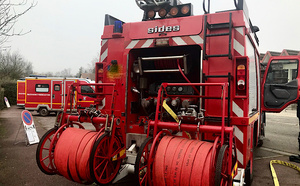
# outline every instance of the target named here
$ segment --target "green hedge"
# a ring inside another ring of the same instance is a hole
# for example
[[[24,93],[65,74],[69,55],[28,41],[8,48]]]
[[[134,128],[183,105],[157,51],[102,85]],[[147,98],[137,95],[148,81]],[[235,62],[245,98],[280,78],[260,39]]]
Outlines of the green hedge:
[[[0,87],[0,100],[1,98],[0,105],[0,109],[2,109],[6,107],[5,103],[4,102],[4,97],[8,97],[7,98],[9,101],[10,105],[16,105],[17,103],[17,82],[13,82],[9,81],[10,82],[3,82]]]
[[[0,85],[0,100],[1,98],[0,103],[0,109],[3,109],[5,107],[4,98],[4,90],[5,89],[1,88],[1,83]]]

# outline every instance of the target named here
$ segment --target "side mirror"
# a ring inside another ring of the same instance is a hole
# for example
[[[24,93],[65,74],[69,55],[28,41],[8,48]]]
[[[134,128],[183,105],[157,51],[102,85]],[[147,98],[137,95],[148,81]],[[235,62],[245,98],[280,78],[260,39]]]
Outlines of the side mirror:
[[[253,32],[255,33],[261,30],[259,28],[258,26],[253,26],[252,29]]]

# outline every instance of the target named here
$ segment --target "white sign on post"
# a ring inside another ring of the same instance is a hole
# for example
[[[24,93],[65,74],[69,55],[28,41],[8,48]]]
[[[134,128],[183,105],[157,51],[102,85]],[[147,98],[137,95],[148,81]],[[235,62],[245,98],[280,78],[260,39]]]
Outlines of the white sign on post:
[[[7,108],[10,108],[10,105],[8,101],[7,97],[4,97],[4,100],[6,104]]]
[[[32,144],[39,143],[39,139],[34,123],[33,118],[30,112],[26,110],[22,111],[21,115],[24,127],[28,140],[28,141],[30,145]]]

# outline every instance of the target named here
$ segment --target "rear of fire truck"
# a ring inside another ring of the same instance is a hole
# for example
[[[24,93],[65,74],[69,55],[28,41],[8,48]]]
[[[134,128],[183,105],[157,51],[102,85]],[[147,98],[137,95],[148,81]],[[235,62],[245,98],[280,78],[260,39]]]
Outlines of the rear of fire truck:
[[[165,140],[160,142],[154,158],[154,170],[163,170],[153,175],[156,184],[161,182],[155,180],[180,183],[184,180],[189,180],[193,182],[195,178],[187,176],[193,175],[195,167],[207,163],[207,167],[212,166],[208,174],[196,179],[202,184],[207,179],[209,183],[213,183],[215,172],[224,171],[220,175],[229,174],[225,182],[231,183],[237,167],[246,171],[248,184],[252,173],[252,155],[253,146],[257,143],[262,130],[259,117],[260,105],[260,77],[258,52],[256,48],[259,43],[255,33],[259,29],[253,26],[248,16],[248,11],[244,1],[235,2],[236,10],[226,11],[212,14],[204,8],[210,6],[208,2],[202,2],[206,15],[193,16],[192,5],[173,1],[148,1],[136,0],[137,4],[144,12],[143,22],[125,23],[106,14],[106,24],[102,38],[102,44],[100,62],[96,64],[97,74],[97,82],[115,82],[120,95],[116,98],[117,106],[126,128],[126,144],[127,150],[133,144],[142,149],[149,140],[147,136],[156,136],[159,131],[167,129],[175,136],[180,136],[203,141],[208,144],[195,146],[192,142],[185,146],[186,140],[174,141],[178,138]],[[188,172],[182,166],[178,173],[175,165],[176,159],[183,151],[187,157],[192,148],[198,148],[198,152],[204,152],[203,156],[192,153],[194,163],[190,163]],[[139,160],[145,151],[141,151],[135,163],[135,170],[142,182],[145,172],[143,168],[145,159]],[[216,161],[230,155],[224,163],[222,170],[215,170],[214,165],[208,165],[210,161]],[[212,160],[207,154],[215,153],[216,160]],[[230,127],[234,128],[234,138],[230,137]],[[169,166],[171,170],[167,176],[163,173]],[[224,178],[215,178],[219,183]],[[201,174],[202,169],[199,173],[195,169],[195,174]],[[216,137],[219,144],[214,144]],[[223,135],[222,130],[228,130]],[[222,129],[217,127],[224,125]],[[168,163],[166,159],[172,159]],[[182,177],[176,177],[180,173]],[[211,152],[212,149],[218,152]]]
[[[81,111],[77,114],[70,114],[66,110],[57,118],[56,127],[43,137],[37,151],[37,162],[42,171],[48,174],[60,174],[73,181],[84,183],[96,182],[102,185],[118,181],[132,172],[138,185],[214,185],[251,184],[253,153],[253,147],[257,145],[263,130],[261,123],[259,54],[257,50],[258,40],[255,33],[259,30],[250,21],[246,4],[243,0],[233,1],[236,9],[210,14],[210,1],[203,1],[204,15],[193,15],[193,7],[191,3],[184,4],[175,0],[136,0],[137,5],[144,11],[143,21],[133,23],[125,23],[109,15],[105,16],[105,26],[102,38],[100,60],[96,65],[96,83],[90,85],[95,86],[96,96],[94,107]],[[95,126],[96,132],[85,132],[82,122],[90,122]],[[69,101],[79,85],[74,84],[68,97]],[[46,147],[46,139],[51,139],[50,148]],[[77,124],[79,129],[71,128]],[[46,156],[42,155],[45,148]]]

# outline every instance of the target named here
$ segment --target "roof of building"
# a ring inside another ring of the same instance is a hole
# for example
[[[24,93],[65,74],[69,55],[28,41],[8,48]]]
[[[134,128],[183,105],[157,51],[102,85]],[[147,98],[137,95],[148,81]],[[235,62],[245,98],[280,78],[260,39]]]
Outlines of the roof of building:
[[[260,53],[260,61],[262,61],[262,60],[266,54],[264,53]]]
[[[285,51],[290,55],[299,55],[299,53],[300,51],[296,50],[292,50],[287,49],[283,50]]]
[[[272,56],[280,56],[281,52],[269,51],[269,52],[271,55]]]
[[[261,53],[260,56],[260,62],[263,63],[267,63],[268,59],[273,56],[283,56],[296,55],[300,55],[300,51],[298,50],[283,49],[282,52],[271,51],[267,51],[265,54]]]
[[[95,80],[95,74],[93,73],[82,73],[81,76],[81,78],[85,78],[86,79],[87,78],[93,80]]]

